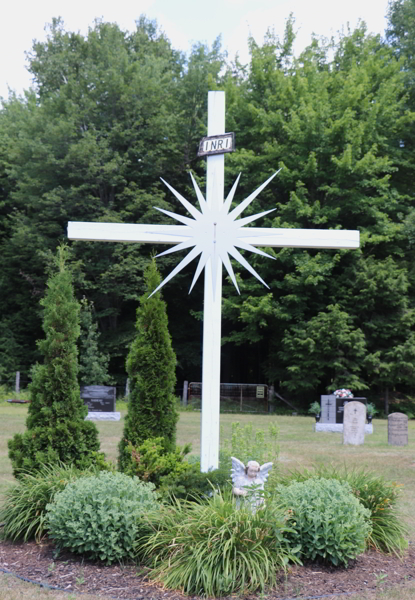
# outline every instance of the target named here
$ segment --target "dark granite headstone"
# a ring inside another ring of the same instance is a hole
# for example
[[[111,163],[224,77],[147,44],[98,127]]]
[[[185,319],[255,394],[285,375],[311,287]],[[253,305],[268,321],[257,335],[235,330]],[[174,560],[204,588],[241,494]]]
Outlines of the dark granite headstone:
[[[344,407],[348,402],[357,401],[362,403],[366,406],[367,402],[367,398],[361,397],[350,398],[340,397],[336,397],[336,423],[343,424]]]
[[[84,401],[84,404],[87,405],[89,412],[115,412],[116,394],[116,387],[106,386],[81,386],[81,397]]]

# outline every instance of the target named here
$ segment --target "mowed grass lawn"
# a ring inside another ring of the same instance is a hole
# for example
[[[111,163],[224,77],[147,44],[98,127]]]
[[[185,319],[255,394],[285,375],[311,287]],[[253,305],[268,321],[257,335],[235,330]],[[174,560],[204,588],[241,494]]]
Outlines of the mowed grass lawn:
[[[387,435],[387,420],[374,419],[374,435],[366,435],[365,444],[359,447],[343,446],[341,434],[322,433],[316,434],[313,429],[314,419],[309,417],[222,414],[221,419],[221,441],[230,438],[232,422],[238,421],[243,425],[251,423],[254,429],[263,429],[266,433],[270,422],[277,423],[279,430],[280,453],[278,469],[285,470],[324,464],[344,465],[351,469],[355,467],[365,467],[403,485],[403,494],[401,504],[403,517],[408,527],[410,539],[415,541],[415,421],[409,421],[409,444],[405,447],[388,446]],[[0,502],[8,486],[13,483],[11,465],[7,455],[7,440],[17,432],[24,432],[28,405],[9,404],[2,400],[0,404]],[[24,583],[0,573],[0,600],[31,600],[37,598],[52,600],[69,597],[56,592],[41,590],[32,585]],[[122,414],[121,422],[97,422],[102,450],[110,460],[116,462],[117,454],[117,445],[122,433],[124,417],[126,413],[126,405],[122,402],[116,407]],[[200,449],[200,412],[182,412],[179,417],[177,444],[192,443],[192,453],[198,454]],[[414,583],[385,592],[381,590],[373,596],[358,595],[347,596],[353,600],[372,598],[379,600],[413,600],[415,596],[415,585]],[[86,600],[98,600],[98,596],[83,596]],[[78,597],[72,594],[72,598]]]

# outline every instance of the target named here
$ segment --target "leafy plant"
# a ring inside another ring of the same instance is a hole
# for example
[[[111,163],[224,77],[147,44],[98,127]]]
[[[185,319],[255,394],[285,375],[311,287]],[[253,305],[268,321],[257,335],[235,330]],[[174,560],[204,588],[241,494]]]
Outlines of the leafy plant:
[[[53,499],[56,493],[62,491],[68,483],[76,480],[81,477],[91,476],[95,473],[92,469],[88,472],[79,470],[72,465],[56,464],[43,466],[39,471],[34,473],[28,472],[22,472],[18,483],[6,489],[4,501],[0,509],[0,522],[5,523],[0,531],[3,538],[12,541],[20,540],[27,541],[32,538],[39,540],[45,535],[47,527],[45,520],[46,507]]]
[[[137,478],[132,478],[120,473],[103,472],[97,476],[80,479],[67,485],[64,490],[56,495],[53,502],[47,506],[47,525],[50,537],[55,540],[58,548],[65,548],[75,553],[88,555],[89,557],[110,563],[133,557],[133,546],[139,531],[143,527],[142,516],[147,510],[154,509],[158,502],[153,484],[142,482]]]
[[[183,448],[177,447],[174,452],[166,451],[162,438],[148,439],[136,449],[130,443],[127,448],[132,460],[125,468],[125,474],[138,476],[141,480],[153,482],[161,496],[167,500],[172,497],[185,499],[190,497],[194,498],[204,496],[212,492],[212,488],[223,488],[228,481],[230,474],[228,464],[222,463],[217,470],[207,473],[200,473],[200,461],[194,458],[191,463],[185,460],[187,454],[190,450],[189,445]]]
[[[367,403],[366,407],[366,411],[368,416],[373,416],[378,413],[378,411],[373,403]]]
[[[240,422],[233,422],[230,441],[225,439],[222,450],[223,455],[234,456],[245,463],[251,460],[255,460],[261,464],[265,462],[278,461],[279,447],[278,442],[279,432],[277,424],[273,422],[269,424],[268,437],[263,429],[253,430],[252,424],[241,426]]]
[[[311,404],[308,410],[308,413],[316,415],[321,413],[321,404],[316,401],[312,403]]]
[[[183,449],[176,447],[174,451],[167,451],[162,437],[149,438],[136,448],[129,442],[126,449],[130,458],[130,462],[124,461],[124,472],[129,475],[134,475],[145,481],[149,481],[155,484],[156,488],[160,486],[164,477],[170,475],[174,478],[179,477],[182,472],[190,468],[190,465],[184,461],[185,456],[190,450],[189,445]]]
[[[305,469],[299,471],[294,470],[285,475],[280,475],[279,482],[284,485],[290,485],[293,481],[303,482],[316,477],[347,482],[350,486],[353,493],[363,506],[370,511],[372,529],[368,538],[368,545],[379,551],[394,553],[399,556],[407,547],[407,542],[405,538],[407,531],[397,508],[397,503],[401,493],[402,486],[394,482],[386,480],[384,477],[364,468],[350,470],[346,468],[340,469],[331,465],[319,467],[313,470]]]
[[[315,561],[319,559],[337,565],[344,564],[346,567],[350,559],[354,559],[365,550],[367,539],[371,533],[370,516],[370,511],[364,508],[358,500],[353,496],[351,488],[348,483],[335,480],[313,478],[303,482],[295,482],[287,487],[281,486],[277,500],[279,505],[284,507],[287,512],[287,524],[294,530],[287,535],[293,546],[300,545],[300,555],[302,559]]]
[[[180,589],[189,594],[219,596],[235,593],[250,593],[276,583],[277,570],[284,569],[289,561],[299,562],[295,550],[289,548],[286,541],[287,527],[284,522],[284,512],[273,506],[268,506],[253,514],[249,508],[236,509],[234,500],[229,493],[224,495],[214,494],[205,505],[178,500],[173,506],[161,507],[160,513],[151,513],[146,517],[153,531],[147,539],[143,538],[136,544],[137,555],[153,569],[149,575],[169,588]]]

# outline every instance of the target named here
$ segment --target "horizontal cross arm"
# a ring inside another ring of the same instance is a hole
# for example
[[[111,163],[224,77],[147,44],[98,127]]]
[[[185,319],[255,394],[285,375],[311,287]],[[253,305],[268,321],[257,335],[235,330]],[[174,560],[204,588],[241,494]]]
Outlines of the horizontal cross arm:
[[[111,223],[76,222],[68,222],[68,238],[73,240],[94,241],[129,242],[176,244],[187,240],[189,236],[185,234],[188,230],[187,226],[165,225],[131,224]]]
[[[245,228],[240,230],[240,236],[243,241],[254,246],[277,247],[319,248],[336,249],[355,249],[359,248],[359,231],[355,230],[304,229],[278,228]]]
[[[237,237],[246,243],[255,246],[342,249],[355,249],[359,247],[359,231],[355,230],[294,229],[284,228],[263,228],[248,227],[237,230]],[[136,224],[79,222],[68,222],[68,238],[73,240],[96,241],[129,242],[150,243],[177,244],[193,237],[187,226],[179,225],[158,225]]]

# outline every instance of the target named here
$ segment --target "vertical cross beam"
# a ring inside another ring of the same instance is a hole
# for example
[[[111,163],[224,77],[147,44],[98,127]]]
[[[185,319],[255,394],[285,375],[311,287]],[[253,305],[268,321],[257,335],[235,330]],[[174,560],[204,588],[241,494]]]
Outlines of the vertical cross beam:
[[[205,271],[203,337],[202,390],[201,432],[201,471],[206,472],[219,466],[219,429],[220,407],[220,368],[221,346],[221,313],[222,291],[222,266],[220,262],[216,274],[216,288],[213,294],[213,274],[211,260],[209,258]],[[207,156],[206,202],[210,207],[220,207],[224,200],[224,154]],[[225,133],[225,92],[208,92],[208,136],[219,135]]]

